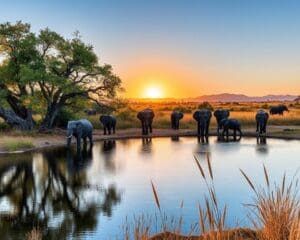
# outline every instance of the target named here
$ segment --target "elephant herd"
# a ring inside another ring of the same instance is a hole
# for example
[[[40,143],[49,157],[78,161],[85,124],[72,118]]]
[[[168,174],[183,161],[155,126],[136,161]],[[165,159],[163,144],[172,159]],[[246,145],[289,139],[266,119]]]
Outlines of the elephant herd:
[[[213,112],[211,110],[203,108],[198,110],[193,113],[193,118],[197,123],[197,135],[200,137],[208,137],[211,118],[213,114],[217,123],[217,135],[222,138],[226,137],[227,141],[229,136],[229,130],[233,131],[234,141],[237,137],[240,139],[242,135],[241,126],[239,119],[229,118],[231,111],[223,109],[219,109]],[[85,119],[74,121],[69,121],[67,127],[67,145],[70,146],[72,135],[77,139],[77,148],[80,148],[81,138],[86,146],[87,138],[88,138],[92,146],[93,142],[92,136],[93,128],[91,122]],[[140,121],[143,135],[147,135],[152,132],[152,125],[155,115],[153,110],[148,108],[138,112],[137,117]],[[266,134],[266,128],[269,117],[269,115],[265,110],[260,110],[255,114],[256,124],[256,131],[258,135]],[[115,117],[111,115],[101,115],[99,120],[103,127],[104,135],[115,133],[116,125],[117,121]],[[175,130],[179,130],[179,122],[185,115],[179,111],[173,111],[170,116],[171,124],[171,128]],[[287,107],[283,105],[270,108],[270,115],[277,114],[283,115],[283,111],[288,111]]]

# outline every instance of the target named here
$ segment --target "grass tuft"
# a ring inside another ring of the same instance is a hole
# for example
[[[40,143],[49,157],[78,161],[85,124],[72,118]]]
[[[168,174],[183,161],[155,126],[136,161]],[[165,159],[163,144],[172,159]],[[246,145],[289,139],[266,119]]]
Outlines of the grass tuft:
[[[30,149],[34,147],[34,144],[29,140],[25,139],[21,139],[19,140],[8,140],[5,142],[3,144],[4,149],[8,151],[15,151],[27,149]]]
[[[30,232],[26,234],[26,240],[42,240],[42,234],[39,228],[34,227]]]

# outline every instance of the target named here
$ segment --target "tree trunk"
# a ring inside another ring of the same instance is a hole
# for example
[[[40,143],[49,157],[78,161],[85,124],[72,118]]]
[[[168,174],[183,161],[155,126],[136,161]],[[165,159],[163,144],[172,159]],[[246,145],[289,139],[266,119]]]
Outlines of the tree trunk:
[[[56,103],[51,103],[53,104],[48,105],[46,114],[44,119],[43,120],[41,125],[40,130],[51,129],[53,127],[54,123],[54,122],[61,107],[61,105]]]
[[[26,118],[22,118],[15,113],[15,112],[11,110],[7,110],[1,107],[0,108],[0,117],[4,119],[7,124],[14,128],[21,130],[30,130],[33,128],[34,122],[32,118],[32,113],[31,109],[27,109],[27,116]]]

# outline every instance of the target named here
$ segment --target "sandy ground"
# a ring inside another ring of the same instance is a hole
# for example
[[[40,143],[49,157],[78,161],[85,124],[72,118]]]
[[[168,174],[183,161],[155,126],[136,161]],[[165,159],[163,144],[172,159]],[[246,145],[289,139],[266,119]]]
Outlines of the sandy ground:
[[[49,134],[34,134],[34,136],[27,135],[23,135],[12,133],[0,133],[0,154],[7,153],[9,152],[5,149],[5,141],[16,141],[24,140],[32,142],[35,148],[27,149],[21,149],[16,152],[30,151],[34,150],[48,147],[61,146],[66,144],[66,132],[60,129],[55,131],[55,133]],[[269,126],[267,136],[269,138],[294,139],[300,140],[300,126]],[[95,130],[93,136],[95,141],[99,141],[109,139],[120,139],[135,138],[139,138],[146,137],[141,134],[141,129],[137,128],[130,128],[132,129],[118,130],[117,129],[116,134],[108,135],[103,135],[103,130]],[[177,130],[167,129],[154,129],[152,134],[149,134],[148,137],[162,137],[185,136],[196,136],[196,130],[184,129]],[[243,131],[243,136],[250,137],[255,137],[256,133],[254,128],[244,128]],[[212,130],[209,135],[216,136],[216,130]],[[73,143],[75,143],[75,139],[73,139]]]

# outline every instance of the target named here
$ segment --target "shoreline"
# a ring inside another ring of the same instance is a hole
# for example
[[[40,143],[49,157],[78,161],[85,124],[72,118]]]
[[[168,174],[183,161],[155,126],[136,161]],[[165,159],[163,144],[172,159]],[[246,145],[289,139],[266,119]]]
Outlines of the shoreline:
[[[93,138],[94,142],[109,140],[136,139],[149,138],[172,137],[197,137],[197,132],[193,129],[181,129],[177,130],[169,129],[154,129],[152,134],[146,135],[141,135],[141,128],[132,128],[128,129],[118,130],[117,129],[116,134],[108,135],[103,135],[103,130],[94,130]],[[65,138],[65,130],[60,129],[58,133],[50,134],[39,134],[32,136],[22,136],[14,135],[8,132],[7,136],[4,134],[0,134],[0,136],[4,136],[13,140],[17,141],[23,138],[30,140],[34,146],[31,148],[19,149],[15,151],[11,151],[5,150],[3,143],[5,142],[0,142],[0,155],[11,154],[18,154],[28,152],[32,152],[37,151],[48,148],[60,147],[66,145]],[[266,134],[266,138],[274,139],[291,140],[300,140],[300,126],[269,126],[268,133]],[[242,137],[257,137],[257,135],[254,128],[245,128],[243,132]],[[209,136],[217,136],[216,130],[211,131]],[[73,137],[72,144],[75,144],[75,140]]]

